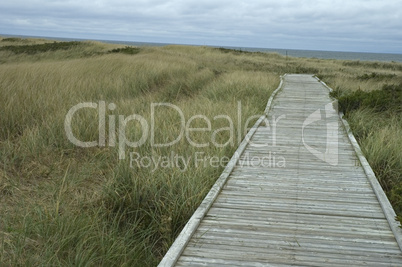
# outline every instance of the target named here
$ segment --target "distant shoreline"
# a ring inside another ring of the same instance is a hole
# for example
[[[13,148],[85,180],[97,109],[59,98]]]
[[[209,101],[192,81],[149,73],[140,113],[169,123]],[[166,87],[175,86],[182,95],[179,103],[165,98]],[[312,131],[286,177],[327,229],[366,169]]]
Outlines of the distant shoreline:
[[[254,48],[246,47],[222,46],[206,45],[212,47],[221,47],[230,49],[234,49],[252,52],[256,52],[277,53],[285,56],[303,58],[331,59],[340,60],[356,60],[363,61],[402,62],[402,54],[386,53],[358,52],[327,51],[319,50],[306,50],[290,49],[268,48]],[[160,43],[144,42],[123,41],[113,40],[88,39],[78,38],[63,38],[59,37],[37,36],[16,35],[4,34],[0,34],[0,36],[9,37],[32,38],[38,38],[65,41],[82,41],[87,40],[104,42],[106,43],[121,44],[137,46],[155,46],[178,45],[188,45],[186,44]],[[189,45],[192,46],[203,46],[201,45]]]

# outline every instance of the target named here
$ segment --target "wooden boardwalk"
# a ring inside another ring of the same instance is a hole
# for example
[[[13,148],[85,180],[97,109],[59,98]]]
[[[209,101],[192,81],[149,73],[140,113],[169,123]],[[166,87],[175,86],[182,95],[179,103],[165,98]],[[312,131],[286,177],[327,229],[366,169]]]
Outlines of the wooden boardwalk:
[[[358,150],[351,134],[347,132],[334,104],[328,95],[328,88],[310,75],[286,75],[274,99],[270,99],[266,111],[246,137],[252,142],[243,142],[216,183],[161,262],[160,266],[359,266],[402,266],[401,231],[394,219],[394,213],[367,163]]]

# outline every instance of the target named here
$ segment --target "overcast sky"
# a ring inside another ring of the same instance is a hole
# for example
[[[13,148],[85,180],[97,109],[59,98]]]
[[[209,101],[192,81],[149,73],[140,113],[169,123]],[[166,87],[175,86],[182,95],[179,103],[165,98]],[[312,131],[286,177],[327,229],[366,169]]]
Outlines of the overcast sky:
[[[0,34],[6,34],[128,41],[247,47],[295,49],[370,52],[402,53],[402,0],[320,0],[275,0],[257,1],[225,0],[175,0],[171,1],[151,0],[97,0],[93,1],[77,0],[13,0],[0,2]]]

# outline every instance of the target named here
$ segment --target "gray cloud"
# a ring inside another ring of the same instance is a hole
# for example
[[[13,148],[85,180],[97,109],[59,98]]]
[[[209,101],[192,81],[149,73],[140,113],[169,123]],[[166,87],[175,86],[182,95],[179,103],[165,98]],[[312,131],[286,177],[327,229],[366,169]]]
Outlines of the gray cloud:
[[[402,11],[399,0],[368,1],[364,0],[340,1],[315,0],[249,1],[207,0],[203,1],[185,0],[162,1],[158,0],[140,1],[117,0],[80,1],[75,0],[65,1],[35,0],[25,1],[19,0],[0,4],[0,34],[13,34],[106,39],[158,42],[237,46],[244,47],[256,47],[356,51],[387,52],[402,53]]]

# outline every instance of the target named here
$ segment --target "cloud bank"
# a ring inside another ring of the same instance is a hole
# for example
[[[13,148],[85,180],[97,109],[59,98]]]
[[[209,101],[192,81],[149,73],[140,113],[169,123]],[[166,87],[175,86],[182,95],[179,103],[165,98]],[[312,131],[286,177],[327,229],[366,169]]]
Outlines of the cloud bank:
[[[17,1],[0,3],[0,34],[9,34],[127,41],[152,42],[249,47],[320,50],[345,51],[402,53],[402,8],[400,8],[400,0],[390,0],[376,1],[370,0],[338,1],[317,0],[247,1],[207,0],[203,1],[185,0],[164,1],[158,0],[140,0],[136,1],[120,0],[98,0],[90,2],[73,0],[59,1],[41,0]]]

